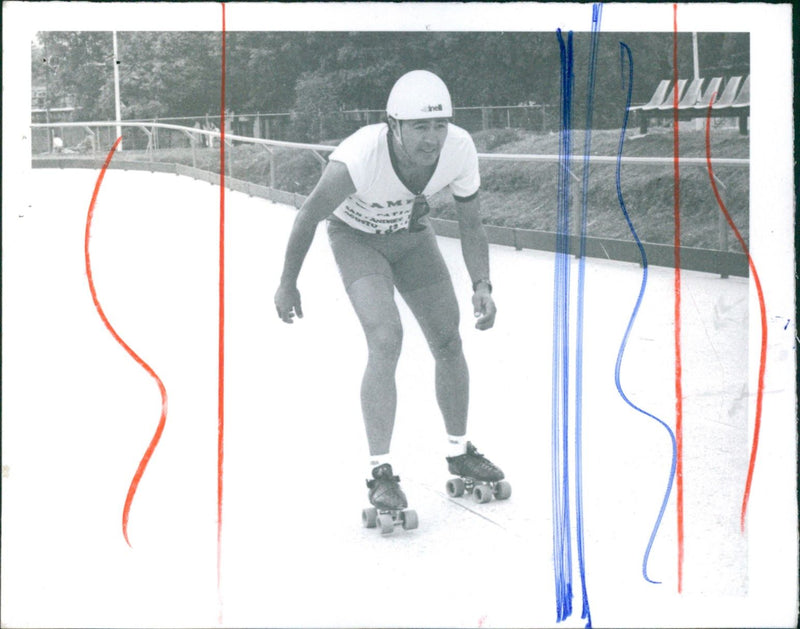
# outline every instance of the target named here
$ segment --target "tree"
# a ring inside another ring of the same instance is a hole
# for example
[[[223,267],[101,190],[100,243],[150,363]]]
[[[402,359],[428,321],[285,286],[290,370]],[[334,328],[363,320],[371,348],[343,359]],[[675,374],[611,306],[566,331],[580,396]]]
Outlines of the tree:
[[[221,97],[221,37],[220,33],[180,32],[155,33],[147,32],[118,33],[120,48],[120,84],[125,118],[144,118],[199,115],[219,112]]]
[[[534,103],[552,106],[559,104],[561,65],[556,32],[486,32],[368,31],[364,32],[232,32],[226,34],[226,107],[238,112],[278,113],[294,110],[301,120],[327,112],[355,109],[383,109],[392,84],[402,73],[422,67],[440,75],[450,88],[456,107]],[[215,32],[118,32],[122,114],[125,119],[219,114],[221,95],[222,35]],[[114,119],[113,58],[110,32],[45,32],[32,47],[32,71],[36,81],[47,83],[50,103],[72,93],[84,119]],[[647,102],[659,80],[672,77],[673,33],[599,33],[592,124],[597,127],[620,125],[626,95],[620,77],[620,40],[630,46],[634,60],[633,103]],[[701,72],[718,77],[749,73],[749,41],[747,33],[700,33]],[[574,34],[574,63],[573,122],[577,128],[586,122],[591,33],[583,32]],[[691,33],[678,34],[680,78],[692,78]],[[329,120],[327,134],[346,130],[346,125],[335,129]],[[308,122],[295,126],[309,132]]]
[[[45,78],[47,85],[47,108],[65,97],[74,97],[76,107],[82,111],[82,117],[90,119],[104,118],[111,119],[114,113],[113,100],[104,99],[104,85],[113,85],[111,60],[112,56],[111,33],[83,32],[46,32],[39,35],[41,60],[45,70]]]

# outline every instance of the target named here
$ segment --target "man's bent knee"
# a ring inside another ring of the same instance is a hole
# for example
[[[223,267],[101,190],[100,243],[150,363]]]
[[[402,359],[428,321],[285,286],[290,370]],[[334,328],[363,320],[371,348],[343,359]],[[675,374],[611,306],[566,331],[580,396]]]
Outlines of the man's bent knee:
[[[448,337],[429,343],[429,346],[433,355],[436,360],[452,360],[460,358],[462,354],[462,343],[460,335],[456,333]]]
[[[384,325],[373,326],[365,330],[370,354],[384,358],[396,360],[399,357],[402,345],[402,327],[398,325]]]

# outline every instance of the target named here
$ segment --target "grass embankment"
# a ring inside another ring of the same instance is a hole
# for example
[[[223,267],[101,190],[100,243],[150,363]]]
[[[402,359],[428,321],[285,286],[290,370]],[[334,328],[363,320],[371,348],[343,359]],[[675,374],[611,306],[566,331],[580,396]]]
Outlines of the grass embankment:
[[[485,223],[556,232],[558,164],[552,163],[487,162],[481,164],[482,188],[482,207]],[[639,237],[643,241],[671,245],[674,240],[674,172],[672,163],[664,165],[623,164],[620,177],[623,200]],[[718,221],[720,211],[711,187],[706,166],[687,166],[680,169],[681,244],[688,247],[718,248],[720,239]],[[621,210],[616,187],[616,164],[594,164],[590,167],[587,201],[587,236],[631,240],[632,236]],[[475,139],[479,152],[558,155],[559,139],[557,134],[536,136],[508,130],[476,134]],[[713,171],[726,187],[719,186],[727,207],[745,238],[748,232],[749,170],[743,167],[717,166]],[[629,134],[622,148],[625,157],[673,157],[673,136],[670,130],[656,130],[643,137],[631,139]],[[749,139],[736,130],[716,130],[712,129],[712,157],[748,158]],[[681,157],[705,157],[705,139],[703,130],[690,129],[687,122],[679,137]],[[620,131],[594,131],[591,136],[591,155],[617,156]],[[569,177],[574,210],[570,219],[571,233],[578,233],[582,192],[582,164],[573,165],[576,177]],[[583,131],[572,133],[571,150],[572,154],[583,154],[584,136]],[[437,207],[437,216],[455,218],[454,207],[450,204]],[[739,249],[733,238],[729,237],[730,248]]]
[[[484,161],[481,165],[482,188],[481,203],[485,224],[555,232],[557,227],[557,187],[558,165],[554,163],[495,162]],[[674,175],[673,164],[662,165],[624,164],[621,170],[621,188],[625,204],[640,239],[647,242],[672,245],[674,241]],[[719,209],[710,184],[706,166],[685,166],[680,169],[681,241],[683,246],[715,249],[720,247]],[[621,210],[616,190],[616,164],[592,164],[589,177],[587,211],[587,236],[631,240],[632,236]],[[479,153],[537,154],[558,155],[559,134],[539,135],[516,129],[498,129],[473,134]],[[275,188],[307,195],[318,180],[322,165],[309,151],[279,149],[275,153]],[[744,237],[748,237],[749,207],[749,169],[735,166],[716,166],[714,172],[722,183],[718,185],[730,213]],[[269,154],[262,146],[239,145],[225,155],[234,177],[269,186]],[[630,130],[622,148],[624,156],[658,157],[673,158],[673,135],[670,129],[656,129],[643,137],[633,137],[636,131]],[[712,157],[745,158],[749,157],[749,138],[739,134],[737,129],[712,129]],[[679,140],[681,157],[705,158],[705,132],[687,121],[682,125]],[[616,157],[620,132],[602,130],[591,133],[591,154]],[[582,188],[582,164],[574,163],[575,176],[570,178],[573,211],[570,220],[572,234],[578,234]],[[443,191],[432,199],[432,216],[455,220],[455,208],[450,195]],[[219,149],[197,149],[197,167],[215,172],[219,169]],[[192,165],[190,149],[167,149],[158,152],[157,159]],[[584,133],[577,131],[572,134],[571,150],[574,155],[584,152]],[[726,225],[729,250],[738,250],[738,245]]]

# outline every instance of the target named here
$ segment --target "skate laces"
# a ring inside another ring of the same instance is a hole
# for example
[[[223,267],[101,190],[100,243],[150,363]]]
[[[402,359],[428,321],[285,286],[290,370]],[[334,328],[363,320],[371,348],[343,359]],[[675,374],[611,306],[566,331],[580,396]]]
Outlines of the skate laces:
[[[382,464],[382,465],[375,467],[372,471],[373,478],[367,480],[367,488],[372,489],[380,482],[386,483],[399,484],[401,478],[397,475],[394,475],[391,465],[387,463]]]
[[[487,460],[485,456],[477,450],[477,449],[471,442],[467,442],[466,447],[466,451],[462,454],[451,457],[447,457],[448,460],[457,461],[465,461],[472,460],[473,463],[479,464]]]
[[[498,476],[502,478],[502,471],[482,454],[477,449],[471,442],[467,442],[466,452],[463,454],[447,458],[452,473],[456,473],[466,476],[484,477],[489,478]]]
[[[477,448],[470,442],[468,442],[466,448],[466,454],[472,456],[479,457],[477,458],[485,459],[484,455],[477,451]]]
[[[399,484],[400,479],[399,476],[393,474],[392,467],[388,464],[384,464],[377,467],[372,470],[373,479],[367,480],[367,486],[369,490],[369,500],[376,507],[380,509],[403,509],[408,505],[406,497]]]

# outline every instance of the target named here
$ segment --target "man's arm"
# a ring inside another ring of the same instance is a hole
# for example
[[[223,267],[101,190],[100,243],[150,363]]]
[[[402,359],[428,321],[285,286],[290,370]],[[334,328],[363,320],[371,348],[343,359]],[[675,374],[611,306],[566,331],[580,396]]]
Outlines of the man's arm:
[[[474,293],[472,299],[476,317],[480,317],[475,325],[479,329],[487,329],[493,326],[496,313],[496,307],[491,295],[489,256],[488,240],[481,221],[479,196],[475,196],[468,200],[455,199],[461,239],[462,254],[468,271],[474,287]]]
[[[356,191],[346,166],[342,162],[330,161],[316,186],[299,210],[294,222],[288,241],[280,284],[275,296],[275,303],[279,318],[290,324],[294,315],[302,318],[302,311],[299,292],[297,288],[297,280],[303,263],[313,240],[318,223],[327,217],[343,202],[346,197]]]

